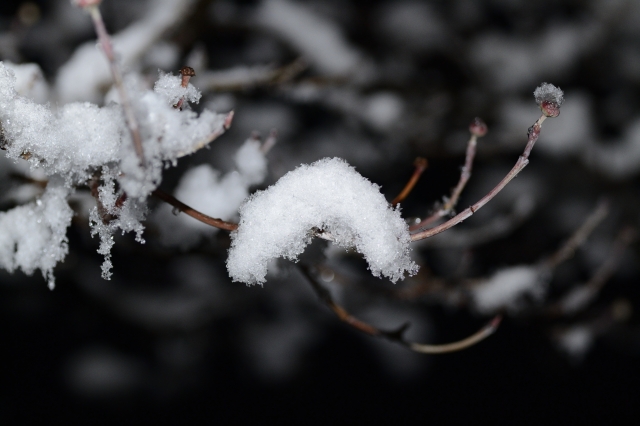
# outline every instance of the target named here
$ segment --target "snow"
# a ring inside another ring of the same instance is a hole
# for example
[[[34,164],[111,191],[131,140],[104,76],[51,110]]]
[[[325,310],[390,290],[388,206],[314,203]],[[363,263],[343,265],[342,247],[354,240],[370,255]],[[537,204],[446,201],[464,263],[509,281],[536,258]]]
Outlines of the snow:
[[[537,104],[540,105],[544,102],[550,102],[555,104],[560,107],[564,101],[564,95],[563,91],[559,88],[551,84],[545,82],[536,88],[534,92],[534,97]]]
[[[559,348],[569,356],[578,361],[583,358],[594,343],[594,334],[590,327],[579,324],[578,325],[574,325],[561,333],[557,338],[557,344]]]
[[[280,257],[295,261],[311,241],[314,228],[330,233],[335,244],[345,248],[353,248],[363,254],[374,277],[384,275],[394,282],[404,278],[405,273],[412,275],[417,272],[418,267],[410,258],[408,227],[400,215],[400,211],[391,207],[376,185],[364,178],[342,159],[326,158],[309,165],[303,165],[283,176],[275,185],[254,194],[241,206],[239,228],[231,234],[232,242],[227,262],[228,272],[233,280],[251,284],[264,284],[269,260]]]
[[[181,82],[182,78],[179,76],[174,76],[170,73],[165,73],[159,70],[159,77],[154,86],[154,92],[160,95],[168,101],[172,105],[176,104],[179,100],[184,98],[187,101],[194,103],[198,103],[201,97],[201,93],[191,84],[186,87],[182,87]]]
[[[125,68],[130,66],[151,48],[150,47],[168,30],[179,23],[193,7],[193,0],[160,0],[149,3],[149,9],[144,18],[134,23],[112,37],[113,46],[119,60]],[[101,89],[112,83],[112,79],[107,60],[94,41],[90,41],[78,47],[71,58],[59,70],[56,81],[56,89],[61,102],[86,101],[97,103],[101,100]]]
[[[53,270],[56,264],[64,259],[68,251],[68,241],[66,235],[66,229],[70,226],[73,213],[66,200],[70,191],[64,187],[62,180],[53,178],[49,183],[44,194],[36,201],[28,204],[16,207],[7,212],[0,212],[0,267],[10,272],[20,269],[30,276],[36,269],[40,269],[48,284],[49,288],[53,289],[55,285]]]
[[[258,10],[256,16],[257,23],[279,35],[301,53],[321,72],[333,75],[346,75],[356,71],[361,61],[361,54],[347,43],[338,26],[334,23],[316,14],[306,5],[288,0],[263,0]]]
[[[261,145],[258,140],[248,139],[237,152],[234,158],[239,172],[243,177],[247,184],[252,185],[262,183],[266,177],[267,171],[267,162],[266,158],[261,150]]]
[[[135,232],[137,241],[142,242],[143,226],[140,222],[146,218],[146,199],[161,181],[163,168],[167,162],[175,162],[179,157],[195,151],[212,139],[213,135],[222,133],[226,116],[205,110],[199,115],[189,110],[181,111],[172,107],[177,98],[184,97],[186,101],[197,102],[201,94],[191,84],[186,88],[180,87],[181,77],[161,73],[155,91],[146,90],[134,77],[125,79],[126,86],[132,96],[134,110],[138,118],[145,159],[144,168],[136,154],[119,104],[111,103],[102,108],[88,102],[65,104],[55,112],[49,106],[41,105],[18,94],[16,90],[17,79],[13,71],[0,61],[0,118],[7,157],[15,161],[26,158],[32,171],[38,171],[46,178],[62,179],[66,188],[88,183],[99,170],[101,181],[97,189],[99,201],[109,218],[101,217],[96,207],[89,215],[93,234],[98,234],[101,240],[99,252],[104,255],[103,277],[109,278],[111,266],[109,254],[113,243],[112,235],[118,228],[123,232]],[[52,267],[56,264],[42,264],[43,260],[35,259],[20,261],[14,259],[9,248],[1,265],[11,271],[17,266],[29,273],[36,268],[42,269],[53,286]],[[60,261],[66,251],[64,232],[56,229],[62,233],[55,238],[59,250],[53,259]],[[256,175],[247,177],[249,184],[265,174],[266,164]],[[3,220],[12,224],[14,211],[22,211],[20,207],[6,213]],[[126,194],[126,200],[121,206],[116,206],[116,200]],[[52,238],[45,231],[42,238],[48,238],[55,252]],[[248,158],[253,158],[249,148]],[[246,193],[235,205],[240,204]]]
[[[496,271],[490,278],[474,287],[471,292],[471,296],[476,309],[480,312],[486,314],[491,314],[501,309],[505,308],[516,309],[522,297],[526,295],[538,296],[542,293],[541,282],[538,271],[533,266],[515,266]]]

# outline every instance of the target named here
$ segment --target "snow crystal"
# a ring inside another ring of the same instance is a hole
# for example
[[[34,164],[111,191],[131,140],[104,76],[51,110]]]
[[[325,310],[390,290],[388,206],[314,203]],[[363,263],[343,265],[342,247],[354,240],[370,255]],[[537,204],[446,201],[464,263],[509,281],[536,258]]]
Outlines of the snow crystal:
[[[20,64],[14,64],[8,61],[4,61],[5,66],[14,72],[16,79],[15,89],[18,94],[33,100],[38,103],[43,104],[48,101],[49,91],[49,87],[45,79],[40,66],[34,63]]]
[[[561,106],[564,101],[564,95],[563,91],[559,88],[551,84],[545,82],[535,89],[534,93],[534,97],[538,105],[540,105],[544,102],[549,102],[554,103],[558,106]]]
[[[160,95],[168,101],[172,105],[177,104],[181,98],[189,102],[198,103],[201,97],[201,94],[190,82],[186,88],[181,85],[182,77],[178,76],[174,76],[170,73],[165,73],[159,70],[159,77],[154,86],[154,92]]]
[[[55,280],[53,274],[53,269],[57,263],[63,260],[68,252],[66,230],[70,226],[73,213],[66,200],[69,190],[64,187],[61,179],[51,179],[43,195],[37,201],[21,206],[16,207],[6,212],[0,212],[0,266],[10,272],[20,269],[30,276],[35,269],[40,269],[52,290],[55,285]]]
[[[482,313],[490,314],[495,312],[500,309],[505,308],[516,309],[522,296],[528,294],[534,296],[540,296],[542,291],[540,277],[538,272],[534,267],[528,266],[516,266],[499,270],[490,278],[474,287],[471,294],[472,299],[477,310]]]
[[[398,209],[393,209],[379,191],[379,187],[358,174],[354,168],[339,158],[321,160],[309,165],[303,165],[283,176],[275,185],[254,194],[241,206],[239,228],[231,234],[232,242],[227,263],[229,273],[233,280],[249,284],[264,283],[269,260],[280,256],[295,261],[311,241],[314,228],[321,229],[331,234],[334,243],[347,248],[354,247],[365,257],[374,276],[386,275],[394,282],[403,278],[405,273],[412,275],[416,273],[418,268],[410,258],[410,235]]]

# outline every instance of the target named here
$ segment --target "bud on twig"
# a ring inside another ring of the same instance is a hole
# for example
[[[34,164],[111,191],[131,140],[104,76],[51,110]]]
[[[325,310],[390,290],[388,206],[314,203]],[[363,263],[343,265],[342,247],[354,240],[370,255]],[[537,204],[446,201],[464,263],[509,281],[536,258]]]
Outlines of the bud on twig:
[[[560,113],[560,108],[564,100],[564,93],[560,88],[548,83],[542,83],[534,92],[534,96],[537,104],[539,105],[544,116],[549,117],[557,117]]]
[[[483,120],[478,117],[477,117],[470,123],[469,128],[469,130],[471,134],[477,137],[481,137],[487,134],[488,128],[486,124]]]
[[[192,67],[185,66],[181,68],[180,73],[182,76],[181,86],[185,88],[188,87],[189,82],[190,78],[196,75],[195,71]]]

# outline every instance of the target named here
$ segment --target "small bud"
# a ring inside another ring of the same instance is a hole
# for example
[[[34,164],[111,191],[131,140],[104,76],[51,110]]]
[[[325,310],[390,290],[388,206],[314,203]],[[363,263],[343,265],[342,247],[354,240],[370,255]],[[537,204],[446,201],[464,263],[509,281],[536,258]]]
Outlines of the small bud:
[[[560,108],[559,105],[553,102],[548,101],[544,101],[540,104],[540,108],[543,113],[546,117],[555,117],[559,116],[560,112]]]
[[[560,88],[548,83],[543,83],[541,86],[537,87],[534,93],[534,97],[541,110],[546,117],[557,117],[560,113],[560,108],[564,100],[564,93]]]
[[[186,88],[188,85],[190,78],[196,75],[195,71],[192,67],[185,66],[180,69],[180,74],[182,75],[182,79],[181,86]]]
[[[477,136],[475,137],[480,137],[484,136],[488,132],[488,128],[486,124],[483,120],[478,117],[477,117],[470,123],[469,128],[469,130],[471,134]]]

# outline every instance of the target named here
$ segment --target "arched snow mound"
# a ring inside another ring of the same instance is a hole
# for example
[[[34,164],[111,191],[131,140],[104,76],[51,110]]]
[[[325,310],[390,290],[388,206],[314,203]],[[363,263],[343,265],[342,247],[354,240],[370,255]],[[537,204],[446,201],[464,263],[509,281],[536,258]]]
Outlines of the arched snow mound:
[[[379,191],[379,187],[357,173],[355,169],[340,158],[326,158],[309,165],[303,165],[283,176],[275,185],[254,194],[241,206],[239,229],[231,234],[232,242],[227,263],[227,268],[232,279],[250,284],[264,283],[269,260],[280,257],[295,260],[312,240],[312,228],[323,229],[331,234],[335,243],[343,247],[354,247],[363,254],[374,277],[384,275],[394,282],[404,278],[405,272],[412,276],[419,269],[409,257],[410,235],[398,209],[393,209]]]

